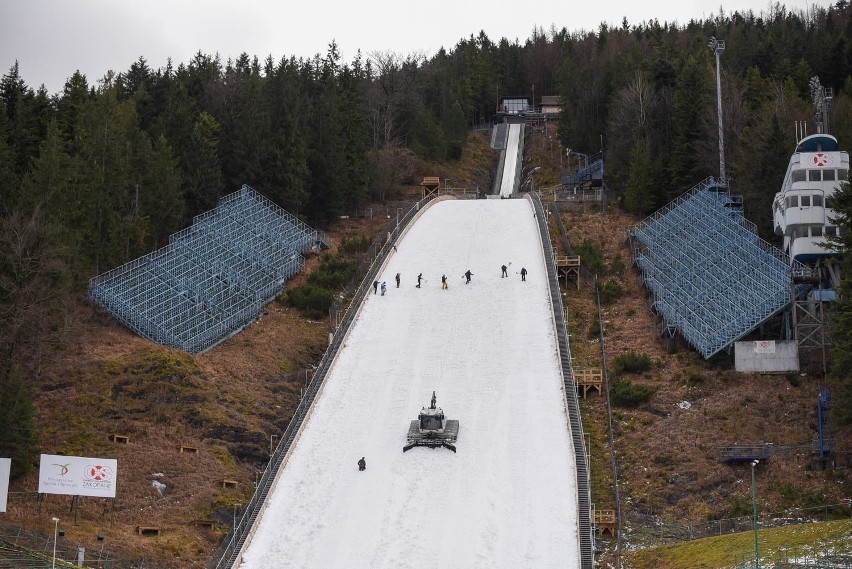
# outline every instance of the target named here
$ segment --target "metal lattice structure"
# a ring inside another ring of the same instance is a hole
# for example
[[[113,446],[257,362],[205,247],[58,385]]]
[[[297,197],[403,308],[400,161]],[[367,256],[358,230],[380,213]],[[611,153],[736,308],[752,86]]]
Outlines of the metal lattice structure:
[[[281,291],[288,278],[301,270],[305,262],[301,253],[317,244],[317,232],[245,184],[239,191],[222,198],[216,208],[195,217],[192,226],[170,236],[167,246],[92,279],[89,285],[89,298],[139,335],[158,343],[195,353],[208,349],[237,332],[259,315],[268,301]]]
[[[661,317],[663,332],[673,336],[677,332],[707,359],[725,349],[767,320],[791,304],[791,268],[786,254],[758,237],[754,225],[743,217],[740,201],[712,178],[708,178],[631,229],[628,236],[632,243],[633,261],[641,270],[644,283],[651,294],[650,307]]]

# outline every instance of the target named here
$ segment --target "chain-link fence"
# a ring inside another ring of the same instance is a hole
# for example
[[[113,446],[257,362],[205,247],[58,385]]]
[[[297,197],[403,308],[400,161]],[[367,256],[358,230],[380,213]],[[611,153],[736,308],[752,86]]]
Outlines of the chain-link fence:
[[[55,563],[55,567],[84,567],[94,569],[154,569],[158,567],[143,559],[134,560],[118,557],[102,546],[90,547],[67,540],[57,532],[50,534],[38,533],[8,524],[0,523],[0,567],[32,568],[50,567]]]
[[[626,539],[632,548],[641,548],[753,530],[753,516],[743,516],[686,524],[681,524],[664,521],[654,514],[634,510],[627,515],[624,528]],[[835,519],[848,518],[852,513],[852,501],[844,501],[843,503],[785,510],[780,512],[764,513],[758,515],[758,530]]]
[[[806,569],[852,569],[852,544],[844,547],[828,546],[817,544],[806,544],[808,545],[787,546],[775,548],[759,552],[759,563],[755,560],[754,552],[743,552],[735,556],[736,562],[735,569]]]

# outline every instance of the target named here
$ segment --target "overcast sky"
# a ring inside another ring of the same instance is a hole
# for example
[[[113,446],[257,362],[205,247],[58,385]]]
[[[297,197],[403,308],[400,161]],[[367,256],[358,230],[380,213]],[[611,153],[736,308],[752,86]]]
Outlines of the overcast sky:
[[[756,13],[767,10],[769,0],[652,0],[646,3],[633,0],[605,0],[597,2],[553,0],[507,2],[476,0],[383,0],[299,2],[287,0],[0,0],[0,73],[6,74],[17,59],[23,79],[34,89],[43,83],[51,94],[60,91],[72,72],[79,69],[93,85],[109,70],[124,71],[142,55],[153,69],[162,67],[170,56],[175,64],[188,61],[196,51],[212,54],[218,52],[224,61],[243,52],[263,58],[271,54],[276,60],[283,56],[309,57],[325,52],[332,39],[338,43],[344,62],[351,62],[359,48],[365,56],[374,51],[423,52],[430,56],[441,47],[452,48],[460,39],[483,30],[494,42],[503,37],[525,41],[535,26],[573,31],[596,29],[601,21],[619,24],[625,15],[631,24],[652,19],[683,23],[718,13],[720,4],[726,12],[752,10]],[[785,3],[788,8],[803,11],[812,6],[829,6],[832,0],[790,0]]]

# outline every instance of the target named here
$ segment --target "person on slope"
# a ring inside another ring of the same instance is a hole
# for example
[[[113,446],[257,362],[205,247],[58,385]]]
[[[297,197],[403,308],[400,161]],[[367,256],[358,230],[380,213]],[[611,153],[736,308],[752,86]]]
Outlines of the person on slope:
[[[366,468],[366,464],[365,459],[366,458],[362,457],[361,458],[358,462],[359,471],[364,471]]]
[[[471,280],[472,272],[468,269],[464,274],[463,276],[466,277],[466,281],[465,284],[469,284]]]
[[[442,289],[448,289],[448,285],[447,280],[445,275],[442,275],[441,280],[442,286],[441,284]]]
[[[501,268],[502,272],[501,277],[502,278],[508,277],[507,268],[507,267],[505,264],[501,266]]]
[[[399,288],[400,284],[400,281],[401,277],[400,273],[396,273],[395,279],[396,281],[396,288]]]
[[[381,296],[384,296],[386,292],[387,288],[386,283],[385,281],[382,281],[381,286]]]
[[[374,294],[376,294],[378,289],[379,281],[375,280],[373,284],[374,290]]]
[[[417,283],[416,288],[421,288],[421,285],[422,273],[419,273],[417,279]]]
[[[526,269],[522,267],[520,274],[522,278],[522,282],[523,281],[527,280],[525,278],[527,274],[527,270]]]

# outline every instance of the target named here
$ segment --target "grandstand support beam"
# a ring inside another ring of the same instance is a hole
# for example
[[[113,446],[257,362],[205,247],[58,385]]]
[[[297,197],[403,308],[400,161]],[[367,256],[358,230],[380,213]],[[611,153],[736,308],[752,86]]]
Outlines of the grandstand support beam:
[[[711,37],[708,46],[715,55],[716,65],[717,114],[718,118],[718,133],[720,176],[720,185],[726,186],[727,184],[724,151],[723,120],[720,75],[720,55],[725,49],[725,42],[719,40],[715,37]]]

